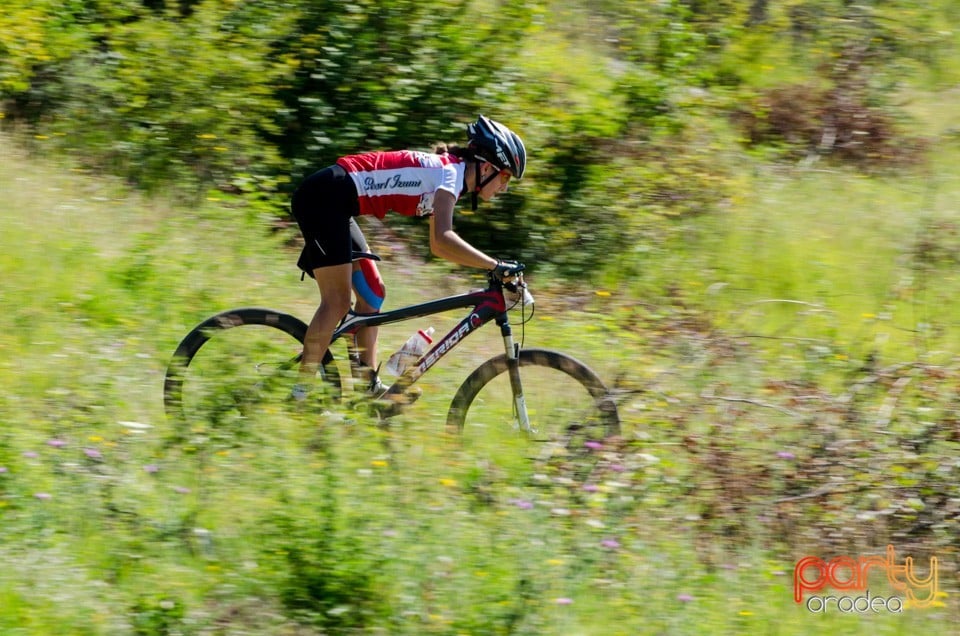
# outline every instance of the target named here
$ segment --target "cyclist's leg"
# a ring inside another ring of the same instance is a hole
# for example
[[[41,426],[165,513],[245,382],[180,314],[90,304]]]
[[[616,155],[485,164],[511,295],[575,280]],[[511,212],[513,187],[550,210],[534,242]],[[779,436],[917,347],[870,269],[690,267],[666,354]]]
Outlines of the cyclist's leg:
[[[321,301],[307,329],[304,345],[301,373],[308,378],[313,378],[318,370],[323,357],[328,347],[333,333],[337,325],[350,308],[351,292],[350,274],[352,269],[349,263],[314,268],[312,272],[321,294]]]
[[[362,259],[353,263],[352,282],[357,299],[355,309],[359,313],[375,313],[379,312],[384,300],[386,291],[381,275],[375,262],[368,259]],[[373,326],[359,329],[356,335],[356,343],[359,350],[360,360],[367,368],[377,369],[377,347],[378,329]],[[352,245],[354,251],[366,252],[370,251],[364,236],[355,219],[351,218],[350,226]]]
[[[314,378],[327,349],[336,326],[350,308],[351,292],[351,256],[350,221],[357,208],[356,191],[352,182],[340,166],[330,166],[308,177],[293,196],[292,210],[305,240],[305,246],[298,265],[315,279],[321,294],[321,300],[306,333],[301,371],[305,380]]]

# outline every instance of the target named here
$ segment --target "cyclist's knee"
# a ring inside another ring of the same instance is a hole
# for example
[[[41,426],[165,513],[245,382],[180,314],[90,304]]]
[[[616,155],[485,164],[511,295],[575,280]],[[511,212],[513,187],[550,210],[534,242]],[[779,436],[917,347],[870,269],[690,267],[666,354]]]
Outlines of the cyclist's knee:
[[[321,302],[317,312],[336,316],[337,321],[350,310],[351,295],[348,286],[345,290],[333,289],[328,290],[326,294],[321,293]]]
[[[374,261],[367,259],[361,259],[355,265],[352,275],[352,282],[358,298],[358,309],[362,312],[378,312],[382,306],[386,293],[385,286]]]

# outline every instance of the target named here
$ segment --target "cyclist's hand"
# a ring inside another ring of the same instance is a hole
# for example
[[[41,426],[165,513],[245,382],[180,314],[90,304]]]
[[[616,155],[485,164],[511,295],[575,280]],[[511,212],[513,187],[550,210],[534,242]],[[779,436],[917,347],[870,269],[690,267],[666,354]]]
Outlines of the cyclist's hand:
[[[524,270],[524,265],[518,261],[508,260],[498,260],[498,264],[492,271],[493,275],[498,279],[502,281],[508,281],[512,279],[518,274]]]

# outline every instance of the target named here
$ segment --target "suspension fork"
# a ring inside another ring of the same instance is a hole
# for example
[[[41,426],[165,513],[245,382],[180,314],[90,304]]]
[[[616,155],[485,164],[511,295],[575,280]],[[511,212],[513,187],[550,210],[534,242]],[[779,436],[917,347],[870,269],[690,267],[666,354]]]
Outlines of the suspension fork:
[[[506,353],[508,373],[513,396],[513,405],[517,423],[520,430],[527,434],[535,433],[531,427],[521,381],[520,372],[519,345],[514,343],[512,332],[507,316],[503,314],[497,321],[500,327]]]

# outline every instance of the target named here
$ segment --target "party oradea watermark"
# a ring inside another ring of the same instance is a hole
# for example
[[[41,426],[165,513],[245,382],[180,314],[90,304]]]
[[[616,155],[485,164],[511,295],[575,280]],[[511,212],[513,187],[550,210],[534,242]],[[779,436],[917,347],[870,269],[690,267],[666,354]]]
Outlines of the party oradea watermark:
[[[946,596],[939,591],[938,558],[932,555],[927,564],[917,564],[911,555],[898,562],[895,547],[888,544],[885,555],[857,556],[837,556],[827,560],[814,556],[806,556],[797,561],[794,571],[794,600],[811,612],[818,613],[837,612],[851,614],[878,613],[902,613],[904,609],[942,607],[941,597]],[[824,593],[830,587],[836,594]]]

